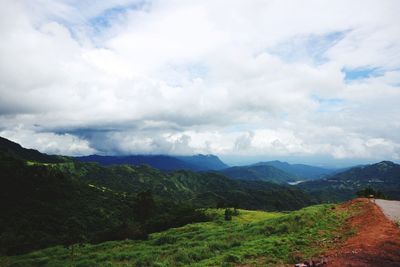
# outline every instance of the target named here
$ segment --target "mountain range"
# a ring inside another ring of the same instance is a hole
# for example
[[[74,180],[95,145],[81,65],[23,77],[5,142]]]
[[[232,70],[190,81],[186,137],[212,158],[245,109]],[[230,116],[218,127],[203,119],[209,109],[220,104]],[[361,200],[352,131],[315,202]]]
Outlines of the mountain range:
[[[140,155],[118,156],[107,156],[95,155],[76,157],[74,159],[84,162],[96,162],[104,166],[119,164],[141,165],[145,164],[158,169],[166,171],[181,170],[191,170],[195,171],[216,170],[227,168],[228,166],[224,163],[215,155],[200,155],[188,156],[181,156],[159,155]]]
[[[233,179],[244,180],[255,180],[272,182],[280,184],[297,181],[301,178],[297,175],[288,173],[278,168],[272,166],[266,165],[251,165],[249,166],[238,166],[225,169],[218,171],[221,173]]]
[[[69,157],[46,155],[34,150],[26,149],[15,143],[3,138],[0,143],[0,206],[2,213],[0,220],[0,254],[17,254],[53,245],[83,242],[100,242],[109,240],[145,238],[148,233],[207,219],[207,215],[196,208],[223,207],[233,207],[264,210],[293,210],[316,203],[313,198],[298,188],[260,181],[252,181],[234,180],[216,172],[196,172],[185,170],[164,172],[146,165],[132,165],[114,164],[110,166],[103,166],[97,163],[81,162]]]
[[[313,181],[309,181],[299,184],[298,187],[308,192],[316,197],[321,201],[342,201],[355,197],[357,191],[370,187],[380,191],[389,198],[400,200],[400,165],[389,161],[383,161],[378,163],[350,168],[344,171],[335,174],[323,179]]]
[[[192,222],[208,220],[206,215],[201,208],[220,207],[234,207],[272,211],[283,210],[293,210],[316,203],[341,201],[353,198],[357,191],[372,187],[392,199],[400,199],[400,165],[389,161],[383,161],[372,165],[359,166],[338,172],[334,171],[320,179],[305,181],[325,174],[326,170],[311,166],[297,164],[293,165],[279,161],[258,163],[252,165],[227,168],[217,157],[199,155],[191,157],[158,157],[162,165],[167,167],[169,160],[175,160],[184,166],[192,166],[196,171],[184,168],[178,170],[168,169],[160,170],[138,160],[139,164],[132,164],[129,157],[109,157],[103,165],[95,162],[82,162],[76,158],[44,154],[36,150],[26,149],[16,143],[0,137],[0,206],[2,213],[0,220],[0,254],[16,254],[54,245],[87,242],[95,243],[110,240],[146,238],[149,233],[183,225]],[[285,183],[297,180],[304,181],[296,186],[285,185]],[[127,160],[129,164],[116,164],[113,159]],[[203,171],[209,168],[214,171]]]
[[[96,162],[103,166],[123,164],[136,165],[148,165],[154,168],[164,171],[189,170],[196,171],[215,171],[236,180],[255,180],[272,182],[282,184],[299,181],[318,179],[335,172],[335,169],[329,169],[301,164],[290,164],[286,162],[277,161],[261,162],[255,164],[244,166],[239,166],[229,167],[215,155],[200,155],[186,156],[156,155],[140,155],[118,156],[107,156],[95,155],[75,157],[76,160],[83,162]]]
[[[294,175],[298,177],[298,179],[305,180],[312,180],[321,178],[325,176],[333,173],[337,171],[336,169],[332,169],[324,168],[313,166],[302,164],[289,164],[289,163],[276,160],[276,161],[261,162],[251,165],[254,166],[271,166],[277,168],[290,174]]]

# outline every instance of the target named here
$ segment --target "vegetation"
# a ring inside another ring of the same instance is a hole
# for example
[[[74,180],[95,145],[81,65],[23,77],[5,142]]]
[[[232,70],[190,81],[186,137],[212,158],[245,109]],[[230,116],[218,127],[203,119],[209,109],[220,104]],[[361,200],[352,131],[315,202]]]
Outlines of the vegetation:
[[[256,166],[267,165],[272,166],[288,173],[296,176],[301,180],[308,180],[319,179],[336,171],[334,170],[336,169],[329,169],[313,166],[302,164],[290,164],[286,162],[283,162],[276,160],[275,161],[261,162],[254,164]]]
[[[356,197],[358,191],[362,191],[366,188],[373,188],[374,191],[379,191],[383,195],[389,199],[395,199],[400,200],[400,165],[389,161],[382,161],[382,162],[365,166],[355,167],[334,175],[325,180],[310,181],[299,184],[298,187],[313,195],[318,201],[326,202],[331,201],[344,201]]]
[[[205,215],[191,207],[160,200],[154,201],[151,192],[147,191],[136,194],[114,191],[105,187],[100,187],[70,178],[58,169],[48,165],[38,164],[27,164],[23,161],[2,155],[0,159],[0,169],[2,176],[0,183],[0,206],[2,213],[0,220],[0,254],[17,254],[57,244],[64,244],[68,245],[80,242],[100,242],[108,240],[119,240],[127,238],[138,239],[147,238],[147,232],[159,231],[197,221],[204,221],[208,219]]]
[[[299,177],[293,174],[290,174],[277,168],[273,166],[265,165],[253,165],[249,166],[240,166],[224,169],[219,172],[233,179],[248,180],[252,180],[265,181],[272,182],[280,184],[285,184],[288,182],[292,182],[300,179]]]
[[[148,240],[140,241],[127,240],[107,242],[95,245],[86,244],[78,248],[74,259],[76,266],[228,266],[241,263],[245,264],[262,265],[276,263],[291,263],[314,256],[335,245],[343,222],[349,214],[336,210],[334,205],[319,205],[288,213],[276,213],[240,210],[236,216],[232,216],[230,220],[225,220],[225,209],[209,209],[204,212],[214,219],[210,222],[191,224],[181,227],[150,235]],[[3,258],[4,266],[21,266],[70,266],[72,259],[68,249],[58,246],[19,256]]]
[[[128,164],[133,165],[143,165],[145,164],[158,169],[166,171],[181,170],[191,170],[195,171],[216,170],[227,168],[228,166],[222,162],[219,158],[213,155],[205,155],[183,156],[157,155],[141,155],[119,156],[109,156],[91,155],[89,156],[76,157],[74,158],[82,162],[94,162],[98,163],[103,166],[114,165]]]
[[[133,193],[150,190],[156,199],[172,200],[178,203],[185,203],[197,208],[212,207],[230,207],[237,206],[244,209],[281,210],[294,210],[308,205],[315,204],[312,198],[297,188],[288,186],[283,186],[271,183],[259,181],[251,181],[233,180],[220,174],[204,172],[200,173],[184,170],[166,173],[145,165],[138,166],[128,165],[116,165],[105,167],[92,163],[71,162],[67,164],[51,164],[52,168],[58,169],[70,177],[99,186],[122,192]]]
[[[271,210],[293,210],[314,203],[305,193],[297,189],[259,181],[236,181],[215,173],[196,173],[189,171],[181,171],[165,173],[147,166],[118,165],[106,167],[93,163],[76,162],[66,157],[59,157],[44,155],[37,151],[31,153],[17,144],[1,140],[0,145],[0,206],[2,213],[0,220],[0,254],[14,255],[58,244],[63,244],[74,248],[73,244],[86,242],[95,243],[111,240],[134,239],[147,239],[148,234],[194,222],[205,221],[209,218],[198,208],[217,207],[228,207]],[[41,162],[47,159],[51,162]]]
[[[362,190],[361,190],[356,193],[358,197],[368,197],[373,196],[374,198],[378,198],[382,199],[386,198],[384,194],[381,192],[377,190],[375,190],[371,187],[370,186],[366,188]]]

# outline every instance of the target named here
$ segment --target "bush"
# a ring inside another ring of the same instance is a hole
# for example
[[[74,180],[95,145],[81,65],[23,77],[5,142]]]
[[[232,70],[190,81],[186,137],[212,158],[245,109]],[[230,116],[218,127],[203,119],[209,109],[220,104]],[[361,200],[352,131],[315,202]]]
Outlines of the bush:
[[[368,197],[372,195],[375,198],[379,198],[383,199],[386,198],[385,195],[381,192],[377,190],[374,190],[372,187],[368,187],[364,189],[357,192],[356,193],[358,197]]]
[[[224,216],[225,221],[231,221],[232,219],[232,211],[229,209],[225,209]]]
[[[239,258],[237,256],[230,254],[229,254],[225,256],[224,259],[225,262],[234,263],[235,263],[239,262]]]
[[[162,236],[157,239],[156,238],[153,242],[153,244],[157,245],[172,244],[176,242],[177,240],[177,238],[172,236],[164,235],[166,236]]]

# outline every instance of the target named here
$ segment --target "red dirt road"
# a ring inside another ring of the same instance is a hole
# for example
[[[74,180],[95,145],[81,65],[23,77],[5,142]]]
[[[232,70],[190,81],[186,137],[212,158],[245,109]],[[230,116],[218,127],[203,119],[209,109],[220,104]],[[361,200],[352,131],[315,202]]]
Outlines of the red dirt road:
[[[339,248],[327,253],[328,264],[324,266],[341,266],[366,267],[370,266],[379,267],[385,267],[400,266],[400,228],[386,217],[378,206],[373,203],[370,203],[368,199],[356,199],[342,205],[342,208],[350,208],[358,206],[361,212],[349,218],[347,222],[349,226],[356,230],[356,234],[345,241]]]

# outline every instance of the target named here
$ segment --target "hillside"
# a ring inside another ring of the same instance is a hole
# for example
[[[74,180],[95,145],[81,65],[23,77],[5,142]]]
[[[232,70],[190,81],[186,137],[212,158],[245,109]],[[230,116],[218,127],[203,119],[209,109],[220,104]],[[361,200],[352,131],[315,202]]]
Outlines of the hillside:
[[[157,169],[165,171],[182,170],[204,171],[209,170],[217,170],[229,167],[221,161],[217,156],[211,155],[178,156],[160,155],[141,155],[119,156],[109,156],[91,155],[87,156],[76,157],[74,158],[82,162],[96,162],[104,166],[120,164],[139,165],[143,165],[145,164]]]
[[[117,195],[109,191],[100,189],[78,181],[71,180],[62,173],[42,165],[29,166],[23,161],[1,158],[0,165],[1,178],[0,183],[0,205],[2,213],[0,224],[2,231],[0,238],[0,253],[12,254],[24,252],[52,245],[68,242],[69,236],[73,232],[80,236],[86,235],[87,240],[91,241],[95,239],[96,232],[101,232],[107,229],[114,230],[122,225],[125,220],[131,220],[133,215],[129,198]]]
[[[294,187],[282,186],[276,184],[260,181],[251,181],[233,180],[223,175],[216,173],[198,173],[190,171],[178,171],[166,173],[147,166],[119,165],[105,167],[92,163],[81,163],[77,162],[69,165],[64,164],[54,165],[53,168],[58,168],[70,176],[80,180],[113,189],[114,190],[135,193],[146,190],[151,190],[154,196],[160,198],[172,201],[188,203],[196,207],[236,206],[248,209],[279,210],[291,210],[300,208],[313,203],[312,199],[301,191]]]
[[[398,225],[386,217],[379,206],[367,199],[358,198],[341,205],[341,209],[356,210],[357,212],[350,216],[346,222],[346,227],[353,229],[354,234],[339,246],[336,248],[327,252],[325,256],[328,262],[328,267],[343,266],[354,266],[373,267],[377,266],[394,267],[398,267],[400,262],[400,229]]]
[[[3,215],[0,219],[0,226],[3,230],[0,236],[0,254],[17,254],[57,244],[67,244],[81,240],[92,243],[109,240],[145,238],[149,233],[208,219],[202,211],[194,208],[222,207],[233,206],[249,209],[280,210],[293,210],[312,204],[312,199],[302,191],[292,187],[286,187],[259,181],[236,181],[215,173],[197,173],[189,171],[181,171],[165,173],[148,166],[116,165],[105,167],[98,164],[77,162],[64,158],[62,163],[44,163],[20,158],[27,152],[19,145],[17,152],[12,150],[0,153],[0,205]],[[19,158],[14,157],[18,151]],[[39,153],[38,158],[42,158]]]
[[[277,161],[260,162],[253,165],[254,166],[262,166],[266,165],[268,166],[272,166],[290,174],[300,177],[303,180],[311,180],[318,179],[330,174],[334,173],[336,170],[334,169],[330,169],[313,166],[302,164],[290,164],[286,162],[283,162],[275,160]]]
[[[176,156],[176,158],[181,160],[198,168],[197,170],[218,170],[226,168],[228,168],[228,165],[221,161],[217,156],[213,155],[207,155],[197,154],[199,155],[187,156]]]
[[[63,162],[66,160],[62,157],[50,155],[45,154],[33,149],[28,149],[24,148],[20,145],[5,138],[1,137],[0,138],[0,154],[2,154],[30,161],[33,161],[45,163],[52,163]]]
[[[336,209],[330,205],[319,205],[310,207],[287,214],[239,210],[238,216],[233,216],[231,221],[224,220],[224,210],[206,210],[214,219],[210,222],[192,224],[150,235],[149,239],[145,241],[132,241],[108,242],[96,245],[86,245],[78,249],[74,260],[77,266],[229,266],[237,264],[268,266],[285,263],[293,263],[319,255],[347,236],[345,231],[338,237],[338,232],[349,214]],[[50,266],[55,264],[59,266],[68,266],[71,262],[70,250],[59,246],[17,257],[12,257],[4,260],[6,266]]]
[[[250,166],[238,166],[225,169],[218,171],[221,173],[233,179],[237,179],[250,181],[252,180],[265,181],[277,183],[282,184],[299,180],[298,176],[290,174],[275,167],[267,165],[252,165]]]
[[[310,181],[299,184],[298,187],[303,189],[309,192],[315,196],[320,200],[325,201],[341,201],[350,199],[354,197],[356,192],[367,187],[371,187],[382,192],[387,197],[391,199],[400,199],[400,165],[389,161],[383,161],[378,163],[351,168],[343,172],[335,174],[326,179],[315,181]]]

